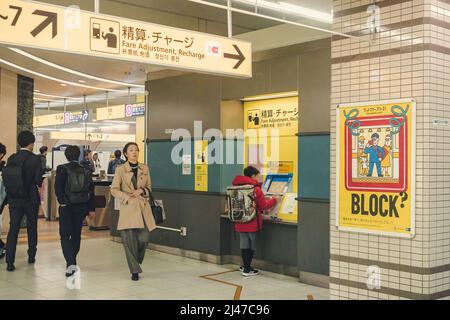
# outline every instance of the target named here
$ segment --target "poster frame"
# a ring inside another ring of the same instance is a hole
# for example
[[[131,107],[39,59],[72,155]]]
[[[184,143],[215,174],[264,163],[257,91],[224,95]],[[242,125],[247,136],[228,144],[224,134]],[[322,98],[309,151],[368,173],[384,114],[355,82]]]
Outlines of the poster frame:
[[[411,239],[415,237],[416,233],[416,150],[416,101],[413,97],[406,99],[398,99],[371,101],[348,103],[341,103],[336,106],[336,158],[335,162],[336,166],[335,191],[335,226],[337,230],[374,235],[405,238]],[[411,220],[411,229],[409,233],[388,232],[359,228],[346,227],[340,226],[340,209],[339,205],[340,201],[339,197],[340,195],[339,191],[341,177],[340,176],[340,159],[342,148],[338,147],[338,144],[343,137],[340,137],[340,110],[344,107],[361,107],[388,104],[395,104],[398,103],[412,103],[410,124],[411,128],[411,145],[409,165],[411,166],[410,176],[408,180],[408,188],[410,196]]]

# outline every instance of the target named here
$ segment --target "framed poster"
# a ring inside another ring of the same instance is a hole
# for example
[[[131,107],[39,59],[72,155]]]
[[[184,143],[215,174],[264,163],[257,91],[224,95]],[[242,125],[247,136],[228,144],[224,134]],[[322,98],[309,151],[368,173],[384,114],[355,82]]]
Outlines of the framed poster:
[[[336,138],[336,224],[339,230],[412,238],[415,233],[415,117],[416,104],[413,99],[407,100],[395,100],[339,105],[336,112],[337,125]]]

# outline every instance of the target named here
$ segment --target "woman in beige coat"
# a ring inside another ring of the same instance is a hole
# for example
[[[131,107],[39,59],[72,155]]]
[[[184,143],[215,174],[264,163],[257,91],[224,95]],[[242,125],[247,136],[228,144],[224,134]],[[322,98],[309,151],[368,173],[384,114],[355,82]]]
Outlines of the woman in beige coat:
[[[111,194],[120,201],[120,211],[117,230],[120,232],[133,282],[139,280],[139,273],[142,273],[141,265],[144,259],[145,253],[149,240],[150,232],[154,230],[156,226],[148,199],[151,191],[151,181],[149,169],[145,164],[138,164],[139,153],[139,149],[136,143],[129,143],[123,148],[123,153],[127,160],[125,164],[117,167],[111,187]]]

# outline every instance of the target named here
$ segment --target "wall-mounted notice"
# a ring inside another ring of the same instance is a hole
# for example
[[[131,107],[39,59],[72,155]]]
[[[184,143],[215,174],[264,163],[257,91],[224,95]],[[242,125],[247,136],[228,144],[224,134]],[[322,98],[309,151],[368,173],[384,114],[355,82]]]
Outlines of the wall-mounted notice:
[[[192,159],[190,158],[192,158],[190,154],[186,155],[183,155],[182,161],[182,175],[191,175],[192,171],[192,162],[191,164]]]
[[[337,213],[336,222],[340,230],[404,237],[414,237],[415,228],[415,101],[411,100],[403,100],[383,101],[358,104],[340,105],[337,109],[337,156],[336,203]]]
[[[208,192],[208,156],[207,158],[208,150],[208,141],[204,140],[195,141],[194,149],[195,155],[195,160],[194,158],[195,166],[195,191],[199,191]]]

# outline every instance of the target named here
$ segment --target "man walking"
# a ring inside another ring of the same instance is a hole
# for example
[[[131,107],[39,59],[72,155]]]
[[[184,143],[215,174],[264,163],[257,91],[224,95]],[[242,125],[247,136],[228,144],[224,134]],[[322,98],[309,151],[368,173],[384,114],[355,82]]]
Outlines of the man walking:
[[[15,259],[18,236],[23,218],[27,216],[28,252],[28,263],[34,264],[37,250],[37,243],[38,239],[37,230],[38,213],[40,202],[40,197],[38,188],[42,186],[43,174],[40,158],[32,152],[35,144],[35,137],[31,131],[23,131],[18,136],[18,143],[20,147],[20,151],[10,157],[6,166],[3,170],[3,180],[8,196],[10,212],[10,229],[7,238],[6,256],[7,270],[11,272],[15,270]]]
[[[95,215],[94,196],[94,185],[92,180],[91,171],[79,164],[78,160],[81,152],[78,146],[69,146],[65,151],[65,155],[69,163],[57,166],[55,185],[55,192],[60,205],[59,212],[60,216],[59,220],[62,251],[66,261],[66,277],[70,277],[78,270],[77,263],[77,256],[80,250],[82,226],[85,218],[88,214],[90,219],[94,219]]]

